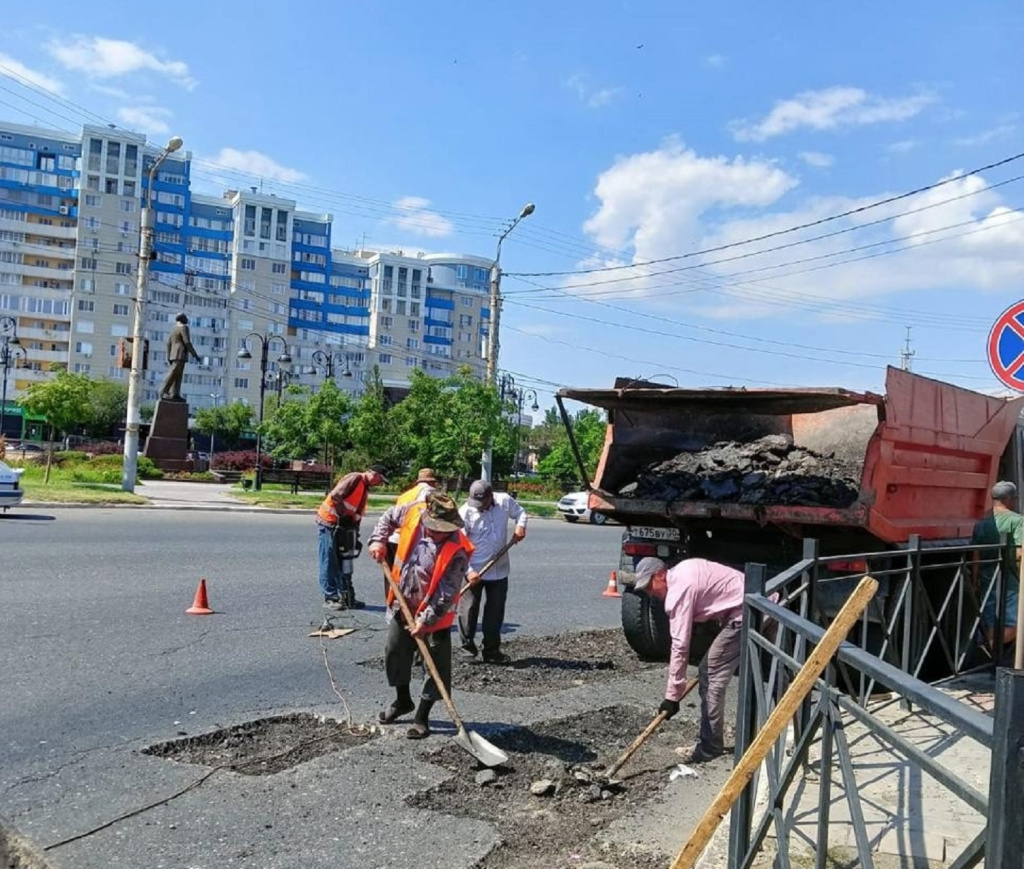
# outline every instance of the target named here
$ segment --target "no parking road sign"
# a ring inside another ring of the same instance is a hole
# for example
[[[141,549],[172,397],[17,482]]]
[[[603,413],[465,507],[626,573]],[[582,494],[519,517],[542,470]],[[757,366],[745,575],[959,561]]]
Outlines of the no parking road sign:
[[[1005,310],[993,326],[989,334],[987,355],[992,371],[1001,383],[1014,390],[1024,392],[1024,301],[1019,301]]]

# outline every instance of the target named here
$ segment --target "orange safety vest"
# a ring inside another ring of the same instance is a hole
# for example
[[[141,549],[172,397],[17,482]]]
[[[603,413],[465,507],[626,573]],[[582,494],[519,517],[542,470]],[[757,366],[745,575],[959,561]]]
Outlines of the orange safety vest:
[[[395,502],[397,506],[402,506],[413,503],[421,498],[425,490],[435,488],[426,483],[421,482],[415,485],[408,490],[399,495]]]
[[[465,551],[468,559],[475,547],[460,530],[457,540],[448,540],[441,547],[436,557],[433,572],[424,597],[414,611],[414,615],[421,613],[437,589],[452,560],[459,551]],[[401,572],[416,539],[422,513],[426,507],[424,502],[412,504],[400,529],[400,535],[394,562],[391,572],[396,583],[400,582]],[[455,622],[458,600],[458,593],[448,612],[440,617],[431,625],[426,628],[426,632],[430,633],[449,629]],[[389,584],[386,601],[389,607],[395,598],[394,588]]]
[[[357,522],[361,519],[365,508],[368,496],[368,489],[365,478],[360,478],[351,493],[342,500],[343,505],[346,515],[352,516]],[[336,526],[340,520],[332,497],[328,494],[318,507],[317,516],[325,525]]]

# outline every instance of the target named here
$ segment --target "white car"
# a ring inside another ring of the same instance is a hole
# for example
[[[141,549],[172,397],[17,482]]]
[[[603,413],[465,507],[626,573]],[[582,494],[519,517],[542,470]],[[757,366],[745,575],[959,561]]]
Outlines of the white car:
[[[0,460],[0,509],[6,510],[21,503],[24,493],[20,485],[19,479],[24,469],[13,469]]]
[[[588,504],[589,492],[584,491],[565,494],[557,504],[557,509],[563,516],[566,521],[574,523],[581,519],[592,524],[604,524],[606,516],[600,513],[593,513],[589,508]]]

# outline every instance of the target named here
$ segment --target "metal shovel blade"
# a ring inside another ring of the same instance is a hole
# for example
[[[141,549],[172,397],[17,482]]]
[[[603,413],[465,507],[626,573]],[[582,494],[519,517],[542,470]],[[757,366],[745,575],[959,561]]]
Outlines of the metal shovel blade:
[[[459,746],[470,754],[486,767],[495,767],[507,763],[509,759],[507,754],[473,731],[468,731],[464,726],[459,728],[453,739]]]

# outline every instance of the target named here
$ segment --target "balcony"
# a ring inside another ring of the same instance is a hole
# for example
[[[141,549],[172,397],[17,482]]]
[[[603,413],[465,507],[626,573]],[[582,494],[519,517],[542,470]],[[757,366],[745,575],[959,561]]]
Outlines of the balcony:
[[[69,285],[66,289],[70,289],[70,282],[72,282],[74,277],[74,268],[62,268],[36,266],[27,264],[21,264],[17,269],[24,277],[37,278],[54,281],[67,281]],[[53,287],[56,289],[65,289],[64,287]]]
[[[65,330],[34,328],[27,328],[20,326],[18,328],[18,338],[24,342],[31,340],[38,340],[50,342],[59,342],[68,343],[70,336],[70,330]]]

